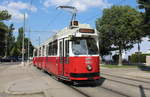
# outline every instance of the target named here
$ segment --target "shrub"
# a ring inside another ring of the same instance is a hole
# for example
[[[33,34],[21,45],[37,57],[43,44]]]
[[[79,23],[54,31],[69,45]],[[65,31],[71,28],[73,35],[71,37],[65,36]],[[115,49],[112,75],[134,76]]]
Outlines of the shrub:
[[[146,54],[138,53],[134,53],[136,54],[131,54],[133,55],[129,56],[129,59],[130,63],[146,63],[146,56],[150,55],[150,54]]]

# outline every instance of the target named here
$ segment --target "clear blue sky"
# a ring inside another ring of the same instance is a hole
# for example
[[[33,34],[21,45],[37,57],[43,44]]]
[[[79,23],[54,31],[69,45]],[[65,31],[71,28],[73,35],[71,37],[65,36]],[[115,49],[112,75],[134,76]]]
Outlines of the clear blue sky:
[[[0,10],[7,9],[12,15],[12,19],[11,21],[7,21],[8,24],[13,23],[15,26],[16,30],[13,35],[17,35],[17,28],[23,26],[23,13],[26,13],[27,18],[26,21],[26,30],[29,30],[30,27],[31,31],[44,31],[42,32],[31,32],[31,39],[34,45],[38,45],[38,38],[40,35],[41,41],[41,42],[45,40],[49,37],[55,33],[55,31],[59,30],[67,26],[68,26],[71,17],[70,13],[67,12],[62,10],[56,9],[57,6],[62,5],[71,5],[77,7],[78,11],[77,18],[80,22],[81,23],[87,23],[94,27],[95,27],[95,23],[96,19],[102,16],[102,12],[104,8],[107,8],[113,5],[129,5],[135,8],[137,8],[137,5],[136,0],[1,0],[0,5]],[[26,36],[28,36],[28,31],[26,31]],[[45,32],[47,31],[52,31],[50,32]]]

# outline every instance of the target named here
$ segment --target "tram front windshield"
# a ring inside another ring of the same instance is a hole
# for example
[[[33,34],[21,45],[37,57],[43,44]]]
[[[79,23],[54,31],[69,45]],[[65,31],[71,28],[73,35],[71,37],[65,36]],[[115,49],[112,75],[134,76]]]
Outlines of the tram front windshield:
[[[87,54],[92,55],[97,55],[98,54],[98,50],[95,39],[93,38],[75,38],[72,42],[72,50],[75,55],[89,55]]]

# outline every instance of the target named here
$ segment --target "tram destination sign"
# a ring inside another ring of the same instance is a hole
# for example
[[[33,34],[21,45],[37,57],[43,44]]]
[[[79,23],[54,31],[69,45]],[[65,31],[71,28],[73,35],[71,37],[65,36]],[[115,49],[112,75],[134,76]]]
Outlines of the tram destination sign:
[[[94,33],[95,32],[94,29],[79,29],[79,32],[82,33]]]

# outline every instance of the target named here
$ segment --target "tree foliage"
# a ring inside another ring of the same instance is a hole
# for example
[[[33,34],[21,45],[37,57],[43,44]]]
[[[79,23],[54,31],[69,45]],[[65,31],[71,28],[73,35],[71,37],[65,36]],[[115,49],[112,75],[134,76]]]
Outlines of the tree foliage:
[[[145,35],[140,28],[140,25],[142,21],[142,15],[136,9],[132,8],[129,6],[112,6],[112,7],[108,9],[104,9],[103,14],[103,16],[101,18],[97,19],[96,24],[97,29],[100,33],[99,32],[100,44],[100,49],[104,47],[107,52],[107,48],[111,48],[111,50],[119,50],[119,64],[122,64],[122,51],[125,50],[131,49],[136,42],[141,40],[141,36],[142,38],[144,34]],[[99,52],[104,52],[102,51],[101,51]]]
[[[10,32],[11,34],[9,27],[2,21],[7,20],[8,20],[12,17],[11,16],[8,12],[9,11],[3,10],[1,11],[0,12],[0,49],[1,53],[0,51],[0,56],[3,56],[7,53],[4,53],[8,50],[6,48],[8,47],[6,43],[9,41],[7,41],[8,39],[6,38],[10,37],[9,38],[11,37]],[[10,36],[7,37],[8,34]]]
[[[24,29],[23,31],[23,27],[19,28],[18,33],[19,31],[19,34],[16,41],[15,42],[15,37],[13,35],[13,30],[15,29],[13,24],[12,24],[8,26],[4,23],[4,20],[8,20],[11,19],[11,15],[9,14],[7,10],[4,10],[0,11],[0,51],[1,51],[0,53],[0,57],[14,56],[17,57],[17,56],[21,56],[22,52],[22,47],[23,33]],[[27,57],[28,46],[28,42],[29,40],[30,54],[31,57],[33,49],[34,48],[31,42],[28,38],[25,37],[24,41],[25,43],[25,57]]]
[[[1,11],[0,12],[0,21],[4,20],[8,20],[11,19],[11,15],[9,14],[7,10],[3,10]]]
[[[0,51],[0,56],[4,56],[4,55],[5,49],[4,51],[5,45],[5,36],[7,32],[7,28],[8,29],[6,25],[2,22],[0,22],[0,49],[1,53]]]
[[[141,9],[145,9],[145,12],[143,13],[144,17],[144,21],[142,26],[144,31],[148,34],[146,35],[149,35],[150,37],[150,1],[148,0],[138,0],[140,10]]]
[[[11,53],[12,56],[21,56],[22,54],[22,46],[23,34],[24,32],[23,27],[20,27],[18,30],[18,34],[19,32],[17,39],[18,40],[14,43],[16,44],[14,45],[12,50]],[[32,56],[33,50],[34,48],[31,42],[28,38],[25,37],[24,40],[24,44],[25,54],[25,58],[29,57],[28,56],[28,43],[29,43],[30,55],[31,56]],[[28,41],[29,41],[29,42],[28,42]]]

